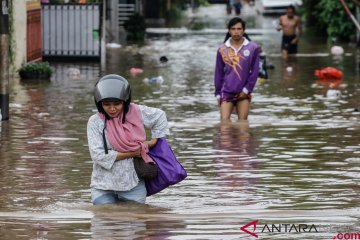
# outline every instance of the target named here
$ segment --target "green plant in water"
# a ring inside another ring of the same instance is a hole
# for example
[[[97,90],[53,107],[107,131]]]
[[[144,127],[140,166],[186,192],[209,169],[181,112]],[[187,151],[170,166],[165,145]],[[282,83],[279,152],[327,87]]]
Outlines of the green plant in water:
[[[145,35],[146,26],[145,19],[144,17],[137,13],[133,15],[123,23],[125,24],[123,25],[128,34],[128,39],[133,40],[143,40]]]
[[[206,23],[199,21],[199,19],[193,19],[195,20],[189,23],[189,28],[192,30],[201,30],[205,28],[206,28]]]
[[[44,62],[40,63],[33,62],[31,63],[27,63],[23,64],[19,70],[18,69],[19,74],[22,78],[30,74],[34,76],[38,76],[38,78],[49,78],[53,72],[48,62]]]

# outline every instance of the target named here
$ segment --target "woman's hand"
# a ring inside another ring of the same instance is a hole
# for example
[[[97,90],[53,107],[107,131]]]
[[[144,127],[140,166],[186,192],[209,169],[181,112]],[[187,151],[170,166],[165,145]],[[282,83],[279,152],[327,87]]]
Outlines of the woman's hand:
[[[141,148],[137,149],[139,150],[133,152],[135,158],[136,157],[141,157]]]
[[[135,151],[122,153],[123,152],[117,152],[116,160],[122,160],[135,157],[141,157],[141,148],[139,148],[139,149]]]
[[[156,138],[154,138],[148,141],[146,141],[146,142],[148,146],[148,148],[152,148],[154,145],[155,147],[155,143],[156,144],[158,139]]]

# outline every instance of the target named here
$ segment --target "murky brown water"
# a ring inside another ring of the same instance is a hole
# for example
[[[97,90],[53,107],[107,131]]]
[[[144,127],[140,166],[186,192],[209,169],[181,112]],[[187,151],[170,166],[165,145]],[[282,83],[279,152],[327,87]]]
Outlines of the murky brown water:
[[[107,72],[125,75],[133,85],[135,102],[161,108],[167,112],[172,134],[169,140],[176,154],[188,172],[188,178],[183,182],[149,198],[146,205],[127,204],[95,207],[91,205],[89,187],[92,164],[86,144],[86,125],[88,117],[95,111],[92,90],[100,71],[98,64],[51,64],[57,71],[49,83],[13,81],[11,100],[11,121],[1,122],[0,169],[0,239],[256,239],[239,229],[248,222],[259,220],[256,231],[260,239],[331,239],[339,232],[359,232],[360,124],[360,113],[353,110],[360,107],[360,86],[356,48],[345,46],[347,55],[337,60],[328,55],[330,46],[315,38],[303,38],[300,47],[301,55],[285,62],[278,55],[280,34],[272,31],[261,35],[252,35],[253,40],[261,43],[275,69],[269,70],[270,80],[258,82],[254,95],[249,123],[220,124],[218,111],[213,92],[213,73],[216,49],[223,39],[223,34],[186,34],[150,35],[143,46],[130,46],[109,51]],[[342,82],[330,84],[316,81],[313,75],[314,69],[326,66],[338,67],[346,73]],[[223,11],[212,7],[204,18],[213,24],[212,28],[222,28],[226,19],[216,17]],[[251,27],[270,29],[274,20],[270,18],[254,20],[254,16],[247,16]],[[162,75],[164,79],[163,85],[147,85],[142,78]],[[80,78],[72,79],[65,73],[69,67],[78,67],[81,72]],[[143,67],[145,72],[133,78],[127,71],[131,67]],[[299,224],[315,225],[317,231],[297,232]],[[329,98],[325,95],[330,87],[338,89],[341,97]],[[167,66],[159,67],[158,58],[165,54],[169,60]],[[283,224],[281,232],[269,232],[272,224]],[[285,230],[285,224],[296,224],[297,230],[289,226]]]

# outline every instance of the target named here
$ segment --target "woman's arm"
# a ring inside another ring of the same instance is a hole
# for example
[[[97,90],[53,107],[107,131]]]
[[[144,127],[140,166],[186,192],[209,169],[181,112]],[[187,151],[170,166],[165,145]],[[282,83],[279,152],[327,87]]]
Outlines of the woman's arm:
[[[155,145],[156,141],[155,139],[163,137],[170,134],[169,130],[168,123],[165,112],[160,109],[156,108],[148,107],[143,105],[139,105],[140,110],[143,120],[145,128],[151,129],[151,136],[152,140],[148,142],[149,147]]]
[[[111,169],[117,157],[117,152],[110,149],[109,148],[108,154],[105,154],[104,144],[103,141],[102,134],[102,130],[104,126],[103,121],[96,115],[92,115],[89,119],[87,126],[87,133],[88,145],[91,158],[95,163],[106,169]]]
[[[134,157],[140,157],[140,148],[138,151],[132,152],[121,153],[111,149],[109,149],[108,154],[105,154],[104,143],[103,144],[102,132],[103,126],[104,128],[103,122],[98,116],[94,115],[89,120],[87,126],[87,134],[89,150],[92,160],[97,164],[106,169],[111,169],[115,161],[122,160]]]

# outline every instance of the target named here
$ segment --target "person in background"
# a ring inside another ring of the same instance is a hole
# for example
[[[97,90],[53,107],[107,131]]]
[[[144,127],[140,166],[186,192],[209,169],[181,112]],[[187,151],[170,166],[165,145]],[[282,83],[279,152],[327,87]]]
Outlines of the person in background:
[[[127,80],[119,75],[111,74],[103,77],[95,84],[94,95],[95,102],[98,112],[89,118],[87,126],[87,136],[90,155],[93,162],[93,167],[91,179],[91,191],[92,201],[94,205],[120,202],[125,201],[134,201],[140,203],[145,203],[147,194],[144,180],[139,179],[134,168],[133,157],[140,157],[146,162],[154,162],[148,154],[148,150],[156,144],[157,139],[169,134],[168,124],[165,113],[159,109],[131,103],[131,89]],[[146,141],[146,133],[144,127],[151,129],[151,140]]]
[[[228,15],[230,15],[232,13],[232,9],[234,6],[234,0],[227,0],[226,3],[226,10]]]
[[[280,16],[279,21],[279,25],[277,28],[278,31],[283,31],[282,41],[281,46],[282,55],[285,60],[288,56],[288,54],[296,54],[297,52],[297,47],[301,34],[302,29],[301,22],[298,16],[295,15],[295,6],[292,5],[288,6],[287,11],[285,15]]]
[[[229,120],[233,109],[236,108],[238,120],[247,120],[250,107],[251,98],[251,94],[255,86],[259,71],[259,57],[261,49],[255,42],[249,40],[244,37],[246,24],[241,18],[235,17],[228,22],[228,32],[224,42],[218,49],[217,53],[214,79],[215,93],[220,109],[220,114],[221,120]]]
[[[240,15],[241,13],[242,3],[241,5],[241,0],[235,0],[233,7],[234,6],[235,13],[236,15]]]

